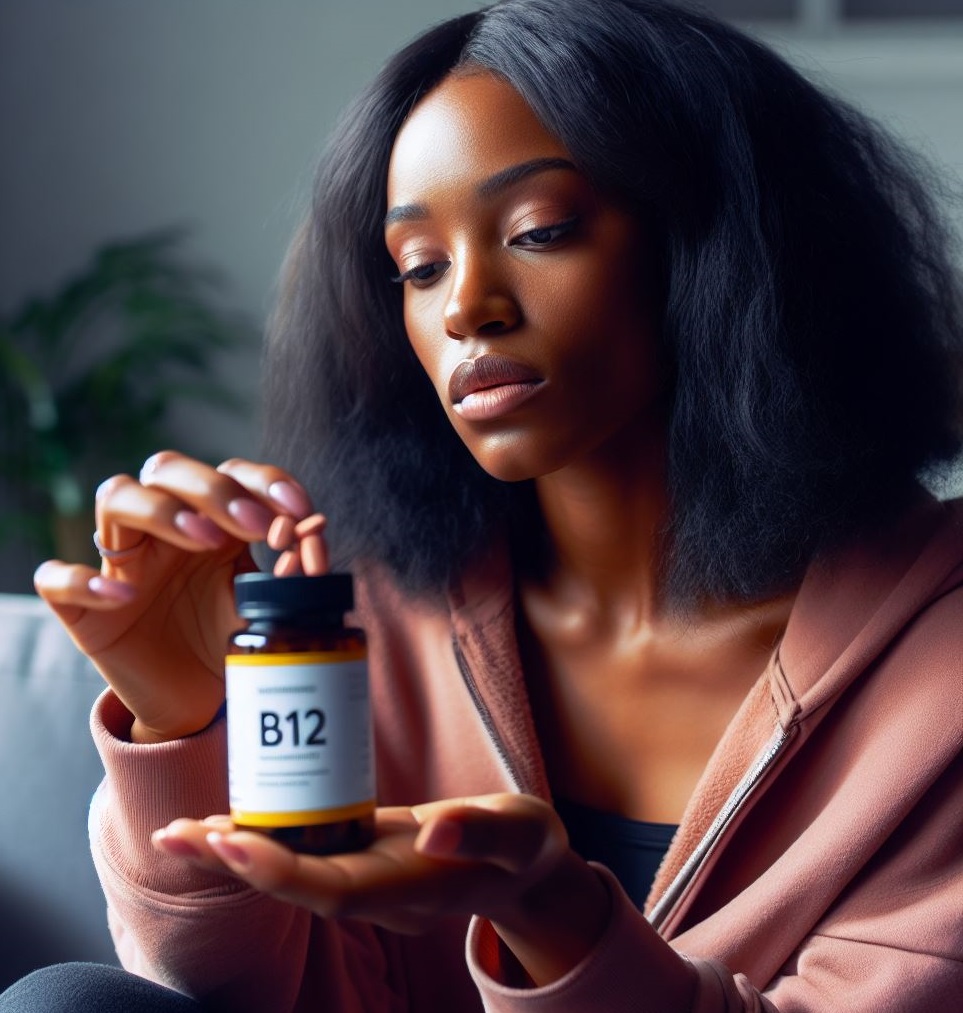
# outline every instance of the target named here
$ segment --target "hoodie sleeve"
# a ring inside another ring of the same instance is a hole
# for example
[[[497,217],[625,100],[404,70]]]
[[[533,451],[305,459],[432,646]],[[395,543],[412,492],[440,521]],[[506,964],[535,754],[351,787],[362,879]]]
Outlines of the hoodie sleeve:
[[[625,897],[603,938],[583,962],[558,981],[542,988],[518,988],[508,985],[497,937],[489,922],[475,918],[468,935],[468,960],[472,976],[481,994],[486,1013],[583,1013],[592,1009],[609,1013],[771,1013],[835,1013],[844,1007],[848,1013],[930,1013],[935,1010],[958,1009],[963,1001],[963,969],[958,958],[905,951],[897,952],[855,941],[816,936],[810,937],[793,965],[770,989],[758,991],[744,975],[732,973],[718,961],[684,957],[662,942],[662,955],[652,960],[642,956],[652,949],[651,931]]]
[[[109,923],[121,964],[128,970],[205,1001],[212,1010],[285,1012],[306,1009],[329,1009],[347,1013],[393,1013],[407,1008],[402,988],[394,989],[397,959],[377,929],[359,925],[342,927],[259,893],[232,878],[200,870],[156,852],[150,844],[150,832],[179,817],[199,818],[227,811],[225,730],[223,721],[190,738],[153,745],[133,744],[127,741],[131,715],[109,690],[96,701],[91,727],[107,773],[92,802],[89,825],[94,862],[107,900]]]
[[[596,1009],[607,1013],[637,1013],[643,1007],[647,1013],[684,1013],[700,1008],[690,1005],[699,983],[697,971],[658,936],[628,897],[612,873],[601,865],[593,865],[612,895],[612,913],[608,926],[594,949],[566,975],[548,986],[533,988],[517,988],[507,984],[512,975],[505,963],[505,953],[491,924],[483,918],[472,919],[467,941],[467,957],[471,974],[482,996],[487,1013],[573,1013]],[[646,998],[644,1007],[640,1006],[640,997]]]
[[[963,960],[951,940],[962,932],[959,916],[963,895],[959,879],[947,878],[943,889],[917,898],[918,930],[915,943],[886,931],[893,905],[884,901],[895,896],[885,888],[857,892],[862,912],[845,903],[802,940],[800,947],[775,978],[760,990],[744,974],[734,974],[720,961],[681,954],[657,935],[608,870],[598,867],[613,896],[613,917],[595,949],[563,978],[543,988],[518,988],[508,983],[517,977],[505,963],[504,951],[492,926],[482,918],[473,919],[467,939],[467,961],[487,1013],[584,1013],[587,1009],[615,1013],[792,1013],[920,1013],[963,1008]],[[942,850],[946,857],[955,849],[955,841],[945,841]],[[865,907],[875,903],[878,917],[869,919]],[[944,940],[936,949],[929,945],[933,938]],[[895,920],[905,927],[905,916]]]

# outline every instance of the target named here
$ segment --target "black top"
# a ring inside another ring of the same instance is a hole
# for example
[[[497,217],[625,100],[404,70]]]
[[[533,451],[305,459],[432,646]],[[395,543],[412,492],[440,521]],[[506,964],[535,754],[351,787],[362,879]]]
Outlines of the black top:
[[[618,879],[628,895],[640,910],[643,906],[658,868],[677,829],[676,825],[638,821],[563,799],[555,799],[555,807],[568,833],[572,849],[582,857],[606,866]]]

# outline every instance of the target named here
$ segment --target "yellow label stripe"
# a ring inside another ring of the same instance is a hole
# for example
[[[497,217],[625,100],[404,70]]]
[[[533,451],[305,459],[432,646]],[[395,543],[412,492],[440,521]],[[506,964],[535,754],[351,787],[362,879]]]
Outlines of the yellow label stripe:
[[[251,812],[232,808],[230,814],[233,821],[240,825],[273,828],[291,827],[331,823],[364,817],[374,812],[377,803],[373,800],[348,806],[330,809],[268,813]]]
[[[367,652],[361,648],[343,651],[259,654],[228,655],[225,659],[226,666],[272,666],[310,664],[327,664],[350,661],[365,660]]]

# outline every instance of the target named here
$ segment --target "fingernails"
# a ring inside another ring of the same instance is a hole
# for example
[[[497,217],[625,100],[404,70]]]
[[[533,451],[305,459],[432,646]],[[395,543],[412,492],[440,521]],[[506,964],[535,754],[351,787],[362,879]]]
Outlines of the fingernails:
[[[187,510],[180,510],[174,515],[173,523],[176,528],[192,540],[211,547],[216,547],[224,544],[225,534],[211,519]]]
[[[247,869],[251,863],[251,858],[246,850],[227,839],[224,835],[215,831],[207,834],[206,839],[209,846],[227,865],[238,870]]]
[[[136,588],[126,583],[97,574],[88,581],[88,589],[100,598],[123,602],[130,602],[136,595]]]
[[[227,511],[237,524],[247,532],[264,538],[268,531],[275,516],[270,510],[253,500],[244,498],[239,498],[231,501],[227,504]]]
[[[308,513],[310,509],[310,503],[305,493],[292,483],[285,481],[276,481],[269,486],[268,493],[275,502],[288,512],[296,516],[302,516]]]
[[[154,833],[151,840],[157,848],[175,857],[188,858],[202,858],[201,851],[188,841],[169,834],[163,829]]]
[[[99,501],[105,497],[118,483],[119,476],[115,475],[103,480],[98,486],[95,492],[95,500]]]
[[[44,560],[35,570],[33,576],[34,585],[36,586],[43,583],[46,577],[50,576],[55,570],[55,560]]]
[[[142,466],[139,475],[139,480],[142,481],[147,478],[159,468],[162,452],[158,452],[148,457]]]
[[[443,820],[430,825],[419,833],[416,843],[416,851],[431,857],[450,857],[458,854],[462,843],[463,837],[462,829],[460,825],[449,820]]]
[[[204,818],[201,822],[205,825],[210,827],[217,828],[222,832],[229,832],[234,829],[233,822],[229,816],[221,814],[216,814]]]

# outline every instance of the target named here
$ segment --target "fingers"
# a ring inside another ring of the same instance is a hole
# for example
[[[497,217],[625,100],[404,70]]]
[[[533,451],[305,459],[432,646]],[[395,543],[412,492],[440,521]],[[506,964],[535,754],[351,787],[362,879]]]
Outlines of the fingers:
[[[408,808],[378,810],[378,836],[374,844],[365,851],[321,857],[296,854],[263,834],[234,829],[229,823],[217,827],[180,819],[152,837],[157,849],[211,870],[226,871],[262,892],[327,917],[361,918],[402,932],[420,931],[441,913],[465,913],[479,904],[478,898],[494,893],[507,874],[490,867],[438,862],[415,852],[412,845],[420,827]]]
[[[495,795],[433,803],[413,808],[378,809],[376,841],[364,851],[321,857],[296,854],[265,835],[236,828],[225,816],[201,822],[180,819],[153,836],[156,849],[212,871],[227,872],[255,889],[324,917],[358,918],[403,933],[421,932],[448,915],[481,914],[501,924],[527,926],[539,908],[546,884],[559,883],[583,893],[596,882],[590,869],[568,849],[564,830],[550,806],[536,799],[517,795]]]
[[[214,815],[200,821],[185,819],[177,819],[167,827],[154,832],[151,838],[152,844],[156,850],[171,857],[189,861],[194,865],[212,872],[225,873],[230,871],[218,855],[212,851],[207,841],[208,835],[213,833],[228,834],[234,830],[234,824],[227,815]]]
[[[96,570],[86,565],[65,563],[58,560],[48,560],[41,564],[34,573],[34,586],[40,596],[53,607],[61,605],[80,606],[85,608],[106,609],[116,608],[131,601],[136,593],[135,589],[124,582],[104,576]]]
[[[281,577],[303,574],[314,576],[327,573],[329,569],[329,556],[323,533],[327,523],[324,515],[315,513],[296,523],[286,515],[277,517],[268,532],[267,541],[269,546],[281,552],[273,569],[274,576]]]
[[[568,848],[564,829],[549,805],[533,797],[506,794],[441,801],[414,808],[378,809],[376,841],[364,851],[324,858],[296,854],[261,834],[236,829],[227,817],[212,817],[204,821],[178,820],[152,836],[157,850],[214,872],[226,872],[262,892],[325,917],[358,918],[401,933],[421,933],[449,915],[479,914],[488,918],[534,980],[541,985],[555,980],[575,967],[594,946],[608,922],[611,900],[607,889],[591,867]]]
[[[58,616],[67,628],[75,624],[87,610],[107,611],[117,609],[131,602],[136,596],[136,590],[131,585],[103,575],[92,568],[81,564],[69,564],[54,559],[41,564],[34,573],[34,586],[38,594]]]
[[[186,551],[219,548],[227,542],[227,535],[214,522],[187,508],[183,500],[162,489],[146,486],[127,475],[116,475],[101,484],[95,497],[95,515],[100,541],[109,551],[104,560],[106,573],[133,563],[137,558],[141,547],[146,547],[146,536],[150,535]],[[111,552],[122,552],[122,558],[111,558]]]
[[[299,906],[308,907],[324,917],[349,916],[364,907],[364,897],[394,893],[397,901],[398,883],[408,878],[401,873],[401,863],[376,849],[364,853],[326,858],[299,855],[263,834],[236,829],[228,817],[211,817],[200,822],[180,818],[152,835],[152,843],[157,850],[213,871],[227,872],[243,880],[256,889]],[[395,827],[412,838],[417,827],[409,817],[407,827]]]
[[[95,501],[96,530],[94,536],[102,558],[101,577],[82,571],[39,574],[38,591],[61,603],[94,607],[129,600],[122,583],[137,584],[148,571],[146,562],[166,547],[194,553],[240,546],[263,540],[282,554],[274,570],[280,576],[296,573],[318,574],[328,572],[328,556],[323,534],[326,521],[322,514],[314,514],[306,490],[278,467],[237,459],[227,460],[216,468],[170,450],[156,453],[146,461],[137,479],[127,475],[114,475],[99,486]],[[175,557],[166,551],[166,563],[173,564]]]
[[[179,538],[202,543],[215,542],[222,531],[243,542],[264,541],[276,516],[295,508],[299,517],[311,509],[306,494],[276,467],[235,460],[226,462],[215,469],[203,463],[171,451],[162,451],[149,459],[142,470],[139,485],[147,492],[167,495],[168,499],[165,509],[151,511],[166,527],[173,542]],[[118,491],[117,500],[112,500],[112,508],[123,508],[122,491]]]
[[[529,795],[501,794],[432,803],[415,807],[413,811],[422,826],[414,845],[418,852],[430,857],[464,861],[484,862],[514,874],[534,874],[557,859],[568,847],[567,835],[557,815],[549,805]]]
[[[241,459],[235,458],[224,462],[217,467],[217,471],[234,479],[237,483],[276,507],[281,511],[297,519],[305,518],[312,510],[310,499],[303,487],[282,470],[270,465],[257,464]]]
[[[376,814],[378,840],[370,851],[325,858],[299,856],[266,835],[237,828],[228,815],[213,815],[202,820],[178,819],[152,835],[153,845],[160,850],[207,864],[213,860],[245,879],[256,888],[304,904],[307,884],[314,893],[327,893],[329,913],[340,912],[340,902],[352,888],[357,889],[362,879],[370,883],[384,878],[385,870],[398,865],[397,856],[399,840],[413,840],[419,826],[407,807],[382,807]],[[298,867],[301,858],[308,862],[308,870]]]
[[[102,482],[95,496],[95,539],[103,560],[99,572],[87,566],[54,560],[43,563],[34,574],[34,588],[70,629],[90,611],[110,612],[131,603],[148,587],[166,579],[181,563],[180,552],[199,553],[229,549],[229,558],[237,556],[246,545],[265,538],[272,523],[281,516],[296,529],[310,520],[311,503],[304,489],[281,469],[232,458],[215,468],[172,451],[162,451],[147,459],[138,478],[118,474]]]
[[[609,921],[612,897],[593,869],[569,848],[564,826],[549,805],[531,796],[498,795],[419,807],[418,815],[424,821],[415,847],[425,853],[442,855],[451,851],[458,861],[484,862],[502,872],[509,885],[501,895],[483,895],[473,912],[488,917],[497,933],[537,986],[554,982],[575,968],[597,943]]]
[[[232,458],[216,468],[173,451],[160,451],[145,462],[138,479],[121,474],[106,480],[98,489],[95,504],[97,533],[105,560],[102,571],[106,577],[121,572],[128,574],[137,564],[141,544],[147,546],[146,535],[185,551],[195,552],[222,548],[234,539],[244,543],[265,540],[273,522],[282,515],[296,524],[310,513],[311,504],[304,489],[279,468]]]
[[[274,576],[281,577],[303,574],[318,575],[327,573],[329,568],[329,557],[323,534],[327,521],[323,514],[314,513],[298,522],[286,515],[279,515],[271,524],[266,538],[268,546],[280,553],[273,569]]]

